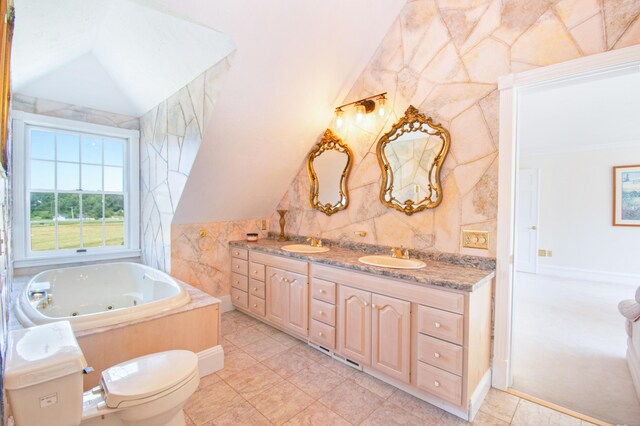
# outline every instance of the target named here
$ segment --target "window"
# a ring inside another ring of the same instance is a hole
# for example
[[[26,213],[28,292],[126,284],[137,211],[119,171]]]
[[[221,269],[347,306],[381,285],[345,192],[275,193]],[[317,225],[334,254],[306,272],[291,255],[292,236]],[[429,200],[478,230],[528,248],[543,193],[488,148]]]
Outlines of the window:
[[[17,259],[52,258],[71,256],[74,261],[79,261],[77,255],[93,257],[138,249],[138,198],[137,132],[26,114],[20,133],[13,140],[21,139],[22,143],[16,154],[15,170],[24,170],[24,174],[17,173],[14,178],[14,190],[21,186],[25,198],[21,208],[16,208],[16,220],[23,218],[23,241],[17,241],[21,237],[16,233],[15,242],[22,247],[21,256],[16,252]]]

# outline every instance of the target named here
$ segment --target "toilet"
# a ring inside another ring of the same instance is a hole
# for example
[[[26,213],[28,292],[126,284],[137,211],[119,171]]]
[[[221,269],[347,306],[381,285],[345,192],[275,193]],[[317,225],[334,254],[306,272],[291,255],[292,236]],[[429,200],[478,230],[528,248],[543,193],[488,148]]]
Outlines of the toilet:
[[[114,426],[118,425],[155,426],[185,426],[183,406],[199,385],[198,356],[191,351],[177,350],[156,353],[129,360],[111,367],[102,372],[99,386],[83,393],[83,375],[87,369],[87,363],[68,320],[12,331],[9,336],[4,382],[16,426],[37,426],[41,425],[58,426]]]

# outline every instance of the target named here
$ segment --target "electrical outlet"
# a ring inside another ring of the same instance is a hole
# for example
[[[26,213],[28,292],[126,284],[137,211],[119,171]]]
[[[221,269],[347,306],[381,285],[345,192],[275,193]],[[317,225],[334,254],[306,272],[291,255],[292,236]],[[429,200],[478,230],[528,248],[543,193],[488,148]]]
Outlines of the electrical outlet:
[[[548,257],[552,257],[552,252],[551,250],[547,250],[547,252],[546,256]]]
[[[543,249],[539,249],[538,252],[538,256],[541,257],[546,257],[547,255],[547,251]]]
[[[479,231],[463,230],[463,247],[470,248],[483,249],[488,250],[488,241],[489,237],[487,231]]]
[[[267,221],[263,219],[261,225],[261,229],[263,230],[267,230]]]

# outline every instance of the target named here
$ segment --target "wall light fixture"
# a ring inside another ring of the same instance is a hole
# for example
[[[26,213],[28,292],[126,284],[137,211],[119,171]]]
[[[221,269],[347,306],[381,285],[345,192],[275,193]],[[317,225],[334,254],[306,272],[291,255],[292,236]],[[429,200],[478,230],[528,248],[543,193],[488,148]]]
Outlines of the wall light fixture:
[[[336,117],[335,126],[339,129],[344,126],[345,122],[344,117],[344,112],[343,108],[351,106],[355,106],[356,112],[356,121],[361,123],[365,115],[373,112],[378,106],[378,113],[382,118],[386,113],[386,97],[387,91],[379,94],[375,95],[342,105],[335,109]]]

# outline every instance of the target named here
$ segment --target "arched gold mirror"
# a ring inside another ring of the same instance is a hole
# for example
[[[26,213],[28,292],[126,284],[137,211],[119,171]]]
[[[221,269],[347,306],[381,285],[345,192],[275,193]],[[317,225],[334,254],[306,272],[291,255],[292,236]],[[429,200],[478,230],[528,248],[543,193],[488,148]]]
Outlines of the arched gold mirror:
[[[347,183],[352,164],[352,150],[328,128],[321,139],[310,152],[307,159],[307,168],[311,184],[310,195],[310,202],[311,206],[329,216],[347,207],[349,202]]]
[[[448,131],[438,124],[434,124],[431,118],[421,113],[413,106],[409,106],[404,115],[378,142],[376,151],[382,174],[382,183],[380,195],[381,202],[386,206],[391,207],[408,215],[427,209],[434,208],[442,202],[443,195],[440,180],[440,170],[450,147],[450,136]]]

